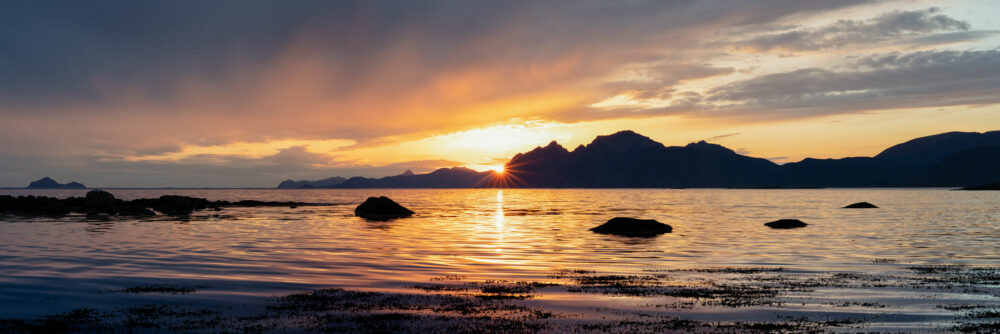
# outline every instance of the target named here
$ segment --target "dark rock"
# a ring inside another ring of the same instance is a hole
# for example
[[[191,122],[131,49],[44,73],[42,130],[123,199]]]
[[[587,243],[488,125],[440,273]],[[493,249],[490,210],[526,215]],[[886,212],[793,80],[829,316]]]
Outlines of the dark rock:
[[[843,208],[856,208],[860,209],[865,208],[877,208],[879,207],[875,205],[868,202],[857,202],[859,203],[854,203],[846,206]]]
[[[157,199],[152,207],[155,210],[168,215],[190,215],[193,211],[205,209],[209,207],[210,202],[206,199],[183,196],[171,195],[164,195]]]
[[[94,211],[98,213],[114,213],[116,208],[118,205],[118,200],[111,194],[102,190],[92,190],[87,193],[84,200],[84,206],[88,211]]]
[[[156,198],[149,198],[124,201],[117,199],[110,193],[100,190],[90,191],[85,197],[72,197],[61,199],[42,196],[20,196],[0,195],[0,214],[8,214],[33,216],[37,215],[62,216],[73,212],[85,214],[91,217],[106,216],[156,216],[155,210],[167,215],[183,216],[191,214],[195,210],[213,209],[217,211],[224,207],[250,207],[267,206],[271,207],[286,206],[290,207],[328,205],[323,203],[285,202],[267,202],[251,200],[246,200],[237,202],[219,201],[212,201],[202,198],[172,195],[167,195]]]
[[[976,186],[965,187],[958,189],[961,190],[1000,190],[1000,182],[997,182],[993,183]]]
[[[157,214],[153,211],[148,208],[141,207],[137,206],[126,206],[128,207],[123,207],[118,210],[118,214],[122,216],[140,216],[138,217],[147,216],[156,216]]]
[[[52,216],[63,216],[68,214],[72,212],[71,208],[62,202],[56,201],[49,204],[45,206],[45,215]]]
[[[371,220],[385,220],[406,217],[414,214],[414,212],[402,206],[385,196],[379,197],[370,197],[355,209],[355,214],[360,217]]]
[[[781,219],[779,220],[763,224],[769,227],[779,229],[783,229],[798,228],[807,226],[808,224],[796,219]]]
[[[635,237],[652,237],[660,234],[672,232],[672,226],[661,223],[655,220],[648,220],[620,217],[616,217],[599,226],[595,227],[589,230],[597,233],[606,234],[611,234]]]

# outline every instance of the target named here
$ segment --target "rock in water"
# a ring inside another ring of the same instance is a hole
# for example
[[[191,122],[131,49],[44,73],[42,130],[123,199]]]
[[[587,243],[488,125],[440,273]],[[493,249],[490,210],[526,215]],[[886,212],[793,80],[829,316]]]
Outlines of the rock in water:
[[[406,217],[414,214],[414,212],[402,206],[385,196],[379,197],[370,197],[363,203],[358,206],[355,210],[355,215],[370,220],[385,220]]]
[[[173,195],[164,195],[153,201],[153,209],[167,215],[182,216],[189,215],[194,211],[208,208],[211,203],[207,199]]]
[[[987,184],[976,186],[974,186],[964,187],[957,190],[1000,190],[1000,182],[996,182],[994,183]]]
[[[661,223],[655,220],[645,220],[632,218],[616,217],[599,226],[595,227],[589,230],[597,233],[606,234],[611,234],[634,237],[652,237],[660,234],[672,232],[672,226]]]
[[[769,227],[779,229],[786,229],[804,227],[809,225],[797,219],[781,219],[779,220],[763,224]]]
[[[90,211],[106,213],[114,213],[118,203],[117,199],[110,193],[102,190],[91,190],[86,194],[84,202],[85,208]]]
[[[868,202],[857,202],[859,203],[854,203],[846,206],[843,208],[877,208],[879,207],[875,205]]]

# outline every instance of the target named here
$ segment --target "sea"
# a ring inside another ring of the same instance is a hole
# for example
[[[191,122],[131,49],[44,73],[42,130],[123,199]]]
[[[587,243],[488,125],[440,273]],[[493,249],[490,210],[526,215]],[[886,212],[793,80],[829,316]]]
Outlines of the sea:
[[[106,218],[95,219],[74,215],[59,218],[3,216],[0,222],[0,319],[31,319],[78,309],[112,310],[119,306],[170,303],[220,305],[238,312],[289,294],[328,288],[408,294],[437,294],[450,289],[431,289],[427,286],[484,282],[559,282],[510,301],[541,308],[581,321],[625,314],[666,316],[708,322],[765,322],[791,318],[825,322],[835,331],[953,331],[998,320],[975,310],[996,310],[1000,304],[1000,191],[957,191],[941,188],[909,189],[208,189],[105,189],[122,200],[180,194],[216,200],[294,201],[326,204],[319,206],[229,208],[219,211],[200,211],[185,217]],[[711,303],[714,297],[632,292],[604,284],[591,290],[586,275],[640,278],[651,277],[658,286],[738,284],[743,287],[781,287],[776,295],[765,295],[766,302]],[[672,226],[674,232],[648,238],[598,234],[588,230],[614,217],[653,219]],[[387,196],[417,213],[412,217],[386,221],[368,221],[353,215],[354,208],[370,196]],[[2,189],[0,194],[60,197],[83,196],[87,190],[40,190]],[[185,293],[120,293],[133,286],[193,286]],[[801,219],[809,226],[795,229],[770,229],[763,223],[786,218]],[[865,201],[878,205],[878,209],[843,209],[845,205]]]

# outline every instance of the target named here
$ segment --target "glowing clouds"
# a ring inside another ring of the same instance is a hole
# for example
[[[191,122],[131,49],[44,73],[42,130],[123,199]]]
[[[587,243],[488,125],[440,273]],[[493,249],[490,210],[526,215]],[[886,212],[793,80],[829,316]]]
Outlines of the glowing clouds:
[[[185,145],[178,151],[149,155],[123,157],[128,161],[178,161],[190,158],[202,156],[238,156],[246,158],[261,158],[278,154],[287,149],[298,148],[303,151],[320,154],[327,154],[337,149],[355,144],[353,140],[284,140],[265,142],[239,142],[221,145],[202,146],[194,145]]]

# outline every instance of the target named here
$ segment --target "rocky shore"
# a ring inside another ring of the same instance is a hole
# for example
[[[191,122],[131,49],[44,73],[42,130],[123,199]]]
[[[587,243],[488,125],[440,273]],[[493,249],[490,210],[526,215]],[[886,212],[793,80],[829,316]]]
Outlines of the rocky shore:
[[[173,195],[166,195],[155,198],[148,198],[129,200],[116,199],[111,193],[100,190],[92,190],[83,197],[56,198],[43,196],[20,196],[0,195],[0,214],[5,215],[34,216],[63,216],[73,214],[85,214],[89,216],[152,216],[159,215],[182,216],[201,210],[220,210],[227,207],[289,207],[329,205],[325,203],[316,203],[269,201],[244,200],[235,202],[225,201],[213,201],[203,198]]]

